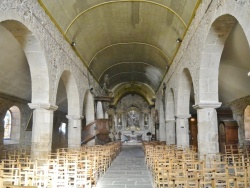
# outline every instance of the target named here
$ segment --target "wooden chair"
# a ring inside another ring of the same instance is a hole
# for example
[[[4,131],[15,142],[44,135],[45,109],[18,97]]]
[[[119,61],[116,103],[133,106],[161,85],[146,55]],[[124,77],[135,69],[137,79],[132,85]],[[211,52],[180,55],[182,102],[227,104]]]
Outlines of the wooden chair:
[[[19,185],[20,178],[19,173],[20,173],[20,169],[16,161],[17,160],[12,160],[4,159],[6,160],[2,160],[1,170],[1,174],[3,185]]]

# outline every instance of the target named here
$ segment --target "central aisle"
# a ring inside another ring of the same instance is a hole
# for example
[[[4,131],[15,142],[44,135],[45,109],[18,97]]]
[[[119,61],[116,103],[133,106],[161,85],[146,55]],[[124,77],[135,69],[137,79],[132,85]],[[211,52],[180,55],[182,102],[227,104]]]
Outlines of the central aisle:
[[[127,146],[123,146],[122,145],[120,154],[116,158],[111,165],[111,166],[103,176],[98,182],[96,188],[150,188],[154,187],[152,185],[150,171],[148,170],[144,161],[144,154],[142,150],[142,146],[134,145],[129,145]]]

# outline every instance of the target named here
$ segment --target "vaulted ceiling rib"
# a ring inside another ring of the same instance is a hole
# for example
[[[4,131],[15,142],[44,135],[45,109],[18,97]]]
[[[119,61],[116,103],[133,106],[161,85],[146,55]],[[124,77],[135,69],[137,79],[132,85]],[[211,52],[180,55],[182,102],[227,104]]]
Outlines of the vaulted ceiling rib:
[[[109,80],[108,89],[117,90],[117,88],[124,89],[124,87],[115,87],[121,85],[131,86],[131,83],[145,83],[137,87],[138,91],[143,87],[149,87],[155,92],[158,88],[166,73],[180,45],[176,40],[178,38],[183,38],[188,27],[192,19],[200,0],[156,0],[152,1],[148,0],[113,0],[109,1],[105,0],[88,0],[84,1],[78,0],[56,0],[52,1],[48,0],[39,0],[40,3],[53,20],[69,43],[74,42],[76,44],[73,48],[88,68],[96,80],[102,85],[104,82],[105,75],[109,75]]]

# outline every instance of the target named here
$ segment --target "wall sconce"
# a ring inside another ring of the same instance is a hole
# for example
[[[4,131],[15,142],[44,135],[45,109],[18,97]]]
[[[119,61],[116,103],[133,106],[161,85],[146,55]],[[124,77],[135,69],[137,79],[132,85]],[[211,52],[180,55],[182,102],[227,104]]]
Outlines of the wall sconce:
[[[177,38],[176,41],[177,43],[181,43],[182,41],[182,39],[181,38]]]
[[[71,44],[71,46],[76,46],[76,43],[73,41]]]
[[[190,121],[194,122],[195,120],[195,118],[191,118]]]

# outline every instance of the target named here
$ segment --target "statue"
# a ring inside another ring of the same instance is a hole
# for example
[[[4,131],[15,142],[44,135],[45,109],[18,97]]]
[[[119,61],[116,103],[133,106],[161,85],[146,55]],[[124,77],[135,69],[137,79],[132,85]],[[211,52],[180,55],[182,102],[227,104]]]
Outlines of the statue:
[[[105,96],[106,95],[110,97],[114,97],[114,94],[112,90],[107,88],[107,84],[109,84],[109,78],[108,74],[105,74],[104,79],[103,88],[102,86],[101,94]]]
[[[132,110],[128,112],[127,117],[127,129],[133,130],[137,130],[135,129],[139,130],[140,129],[139,120],[139,115],[136,111]]]
[[[101,93],[104,95],[106,95],[107,91],[108,93],[109,91],[107,88],[107,84],[109,84],[109,80],[108,76],[109,78],[108,74],[105,74],[104,77],[104,82],[103,87]]]

